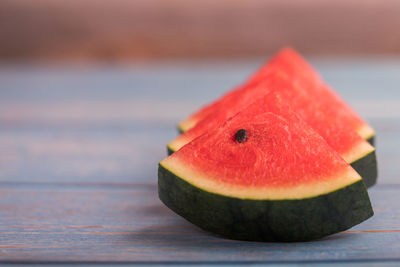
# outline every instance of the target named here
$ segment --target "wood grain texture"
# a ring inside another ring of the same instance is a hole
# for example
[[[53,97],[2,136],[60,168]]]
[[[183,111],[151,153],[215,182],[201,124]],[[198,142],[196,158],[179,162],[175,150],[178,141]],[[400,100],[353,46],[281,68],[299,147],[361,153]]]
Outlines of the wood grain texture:
[[[0,158],[0,181],[15,182],[95,182],[104,183],[155,182],[157,164],[166,154],[165,145],[177,135],[175,124],[199,106],[215,98],[241,81],[262,63],[258,61],[180,63],[172,64],[101,66],[94,67],[10,66],[0,67],[1,94],[0,101],[0,144],[3,149]],[[400,98],[400,64],[393,60],[362,59],[350,61],[330,60],[320,60],[313,61],[329,83],[377,129],[377,152],[380,172],[379,183],[398,183],[400,155],[400,143],[397,138],[400,131],[400,112],[398,103]]]
[[[168,210],[157,198],[157,163],[166,155],[165,144],[177,134],[174,124],[198,106],[214,98],[241,81],[262,62],[214,62],[143,65],[128,65],[91,67],[21,66],[0,66],[0,262],[90,262],[179,263],[207,263],[214,265],[233,263],[273,263],[284,267],[284,263],[349,264],[356,266],[367,264],[394,266],[400,262],[400,201],[399,197],[400,125],[400,64],[394,60],[355,60],[351,61],[329,60],[316,60],[316,65],[323,75],[377,130],[377,150],[379,165],[379,184],[369,191],[376,215],[364,223],[345,232],[314,242],[289,244],[281,243],[256,243],[225,240],[200,230]]]
[[[346,261],[369,260],[373,261],[386,260],[399,260],[400,240],[400,204],[398,191],[400,186],[378,186],[370,191],[375,213],[373,218],[345,232],[328,237],[318,241],[298,243],[266,243],[231,241],[214,236],[195,227],[166,208],[158,199],[156,186],[152,184],[133,184],[129,186],[113,187],[99,187],[67,185],[40,185],[36,186],[16,185],[12,186],[3,184],[0,193],[2,199],[0,206],[2,217],[0,224],[0,261],[88,261],[92,262],[111,261],[155,262],[261,262]]]

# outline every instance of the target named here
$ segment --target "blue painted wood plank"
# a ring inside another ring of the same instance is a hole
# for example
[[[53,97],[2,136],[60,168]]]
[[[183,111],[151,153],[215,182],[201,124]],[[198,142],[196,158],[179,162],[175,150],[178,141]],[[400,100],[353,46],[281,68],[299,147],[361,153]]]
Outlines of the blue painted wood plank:
[[[106,125],[74,127],[38,127],[22,128],[0,127],[0,145],[2,149],[0,160],[0,181],[7,182],[64,182],[123,183],[148,182],[155,182],[157,178],[157,163],[166,156],[166,149],[165,145],[177,135],[174,125],[164,125],[144,124],[122,125]],[[379,184],[399,184],[400,163],[400,120],[372,121],[377,130],[377,152],[379,167]]]
[[[1,80],[0,117],[0,142],[3,148],[0,159],[0,181],[74,182],[79,181],[104,182],[117,182],[154,181],[156,177],[156,165],[165,155],[165,144],[175,137],[174,125],[201,103],[214,98],[245,78],[259,63],[249,63],[236,64],[202,64],[153,65],[143,68],[128,66],[81,69],[67,68],[25,67],[8,68],[3,66],[0,76]],[[400,152],[400,143],[397,137],[400,132],[400,107],[397,87],[399,83],[398,72],[400,63],[373,62],[319,63],[317,67],[347,100],[361,108],[361,113],[371,116],[371,122],[378,132],[377,141],[380,176],[379,183],[398,183]]]
[[[14,119],[37,120],[52,123],[59,121],[81,121],[86,118],[86,121],[103,119],[107,120],[130,120],[134,119],[155,120],[161,119],[174,121],[181,119],[201,105],[214,99],[241,82],[260,65],[261,61],[250,61],[246,62],[206,62],[200,63],[186,62],[171,64],[136,65],[79,67],[32,66],[26,65],[10,67],[6,65],[0,66],[1,93],[0,120]],[[380,118],[389,116],[399,118],[400,114],[397,102],[400,98],[399,88],[400,80],[399,75],[400,63],[396,61],[372,60],[334,61],[324,61],[316,60],[316,67],[333,87],[366,118]]]
[[[48,101],[56,102],[62,100],[73,101],[77,100],[112,101],[137,98],[151,100],[172,100],[176,99],[210,101],[220,94],[243,81],[262,64],[264,59],[248,61],[189,61],[143,64],[75,66],[56,65],[0,65],[0,75],[2,94],[1,102],[18,101],[22,100],[43,102]],[[327,59],[315,58],[312,63],[325,79],[347,100],[358,99],[389,99],[400,97],[398,89],[400,82],[400,63],[399,59],[382,59],[376,58],[364,59],[360,58],[346,59]]]
[[[96,187],[81,185],[19,185],[1,185],[0,194],[0,261],[66,261],[115,262],[119,261],[146,262],[185,262],[214,263],[219,262],[278,263],[317,262],[395,261],[400,262],[400,215],[399,186],[378,186],[372,189],[370,193],[375,212],[375,217],[345,232],[328,237],[318,241],[298,243],[268,243],[233,241],[221,238],[200,230],[166,208],[157,198],[156,184],[140,184],[117,187]]]
[[[165,144],[176,136],[174,124],[200,105],[214,98],[244,79],[261,62],[182,64],[80,68],[17,66],[13,68],[0,66],[0,204],[0,260],[23,261],[76,261],[115,262],[119,261],[164,263],[177,261],[203,263],[294,263],[302,262],[318,264],[366,264],[368,260],[381,266],[400,263],[400,228],[399,202],[400,142],[398,138],[400,130],[399,62],[361,61],[317,62],[317,67],[328,81],[376,128],[379,166],[379,185],[370,190],[376,214],[372,219],[346,232],[315,242],[291,244],[256,243],[225,240],[199,230],[171,212],[160,203],[156,195],[157,164],[165,155]]]

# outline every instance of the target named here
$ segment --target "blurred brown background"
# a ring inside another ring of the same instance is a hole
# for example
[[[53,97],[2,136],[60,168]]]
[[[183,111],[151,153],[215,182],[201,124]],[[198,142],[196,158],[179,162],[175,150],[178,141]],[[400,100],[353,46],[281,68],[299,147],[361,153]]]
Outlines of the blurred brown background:
[[[203,1],[169,0],[78,0],[73,1],[51,0],[2,0],[0,7],[0,60],[100,60],[105,61],[158,59],[163,58],[234,58],[265,56],[285,45],[291,45],[306,54],[326,54],[330,55],[347,54],[392,54],[400,52],[400,0],[338,0],[334,1],[290,0],[247,1],[229,0],[207,0]]]

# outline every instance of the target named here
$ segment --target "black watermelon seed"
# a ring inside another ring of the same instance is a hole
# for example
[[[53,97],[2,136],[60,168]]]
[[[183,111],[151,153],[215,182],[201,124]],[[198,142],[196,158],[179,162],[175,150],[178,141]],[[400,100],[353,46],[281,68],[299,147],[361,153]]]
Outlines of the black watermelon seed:
[[[238,143],[242,143],[246,141],[247,139],[247,130],[243,129],[241,129],[237,131],[235,135],[235,139]]]

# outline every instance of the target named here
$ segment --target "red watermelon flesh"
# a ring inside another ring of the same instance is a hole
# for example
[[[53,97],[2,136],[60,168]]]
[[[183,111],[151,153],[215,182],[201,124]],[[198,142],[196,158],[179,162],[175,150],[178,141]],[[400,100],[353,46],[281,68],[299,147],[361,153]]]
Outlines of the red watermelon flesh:
[[[254,83],[257,81],[262,81],[266,74],[272,71],[276,68],[288,75],[293,82],[295,83],[311,96],[314,102],[325,109],[325,112],[328,116],[335,117],[337,121],[347,125],[351,125],[353,129],[365,139],[371,138],[375,134],[373,129],[336,93],[324,82],[316,71],[297,52],[290,48],[284,48],[280,53],[261,68],[254,76],[250,78],[249,83]]]
[[[340,122],[337,117],[331,116],[326,111],[325,107],[320,106],[311,99],[304,90],[289,80],[281,72],[270,72],[263,80],[255,86],[247,88],[243,93],[230,97],[230,104],[228,108],[218,110],[199,122],[196,126],[184,133],[168,144],[168,148],[173,151],[176,151],[194,139],[210,130],[219,126],[229,118],[243,110],[259,109],[258,105],[264,102],[259,102],[253,103],[255,99],[262,97],[266,104],[274,100],[269,98],[267,93],[272,92],[278,95],[309,125],[326,140],[326,142],[342,156],[347,162],[352,163],[375,149],[370,145],[354,131],[350,125]],[[269,104],[264,107],[267,112]]]
[[[178,176],[188,180],[188,182],[207,191],[240,198],[291,199],[309,197],[327,193],[360,180],[360,176],[326,143],[324,139],[295,114],[280,96],[272,93],[259,99],[252,105],[225,122],[222,126],[214,128],[195,139],[161,162],[161,165],[168,169]],[[247,133],[247,140],[240,144],[235,139],[235,133],[240,129],[245,129]]]
[[[256,74],[251,77],[247,83],[231,91],[215,102],[201,109],[179,124],[179,128],[184,132],[193,127],[200,121],[209,115],[221,109],[229,108],[231,101],[253,87],[257,82],[261,82],[268,73],[279,71],[287,75],[289,79],[298,85],[302,89],[307,92],[314,102],[325,109],[325,113],[332,117],[334,117],[343,124],[349,125],[364,138],[367,139],[374,136],[374,130],[358,116],[356,112],[349,107],[339,96],[324,83],[317,73],[300,55],[290,48],[286,48],[281,51],[261,68]]]

